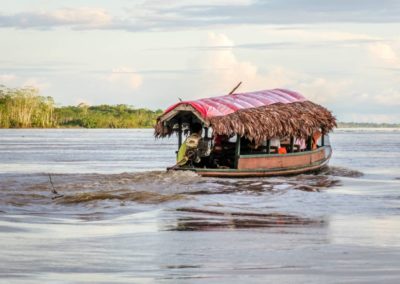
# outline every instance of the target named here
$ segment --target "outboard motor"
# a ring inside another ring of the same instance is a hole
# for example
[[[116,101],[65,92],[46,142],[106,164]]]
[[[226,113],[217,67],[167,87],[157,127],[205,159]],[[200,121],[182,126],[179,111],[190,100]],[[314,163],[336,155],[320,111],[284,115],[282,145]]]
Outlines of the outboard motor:
[[[186,151],[185,155],[190,162],[199,163],[201,160],[200,154],[199,143],[201,139],[201,136],[199,135],[192,135],[188,137],[185,142],[186,146]]]
[[[200,135],[195,134],[188,137],[185,142],[186,148],[185,156],[188,160],[184,163],[189,163],[193,165],[193,163],[199,163],[201,162],[201,158],[209,156],[211,152],[211,140],[206,138],[202,139]]]

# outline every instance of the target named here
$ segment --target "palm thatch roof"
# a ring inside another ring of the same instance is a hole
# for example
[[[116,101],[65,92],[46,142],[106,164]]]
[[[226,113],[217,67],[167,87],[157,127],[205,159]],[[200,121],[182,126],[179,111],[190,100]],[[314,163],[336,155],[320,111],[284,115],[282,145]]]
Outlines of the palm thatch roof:
[[[291,91],[278,89],[281,93],[284,91],[291,94],[292,98],[284,98],[280,97],[274,100],[269,104],[264,101],[257,106],[253,107],[243,106],[240,108],[229,110],[223,109],[228,114],[220,115],[210,115],[210,109],[206,109],[206,112],[198,106],[199,101],[193,101],[197,103],[192,105],[192,102],[183,102],[171,107],[158,118],[155,128],[155,137],[163,137],[171,135],[176,129],[177,118],[181,112],[192,112],[194,116],[200,120],[205,126],[212,127],[214,134],[231,136],[237,134],[248,139],[258,145],[268,139],[275,137],[288,137],[292,136],[302,138],[306,138],[316,131],[320,131],[325,134],[331,131],[336,125],[336,120],[330,111],[322,106],[307,100],[299,94]],[[240,94],[236,99],[249,99],[248,95],[253,93]],[[226,100],[220,100],[225,97],[219,97],[218,101],[225,107],[227,106]],[[217,100],[215,100],[212,104],[214,108]],[[265,95],[271,91],[263,91]],[[235,102],[235,97],[231,99]],[[212,114],[216,114],[215,109]],[[259,95],[257,100],[260,101]]]

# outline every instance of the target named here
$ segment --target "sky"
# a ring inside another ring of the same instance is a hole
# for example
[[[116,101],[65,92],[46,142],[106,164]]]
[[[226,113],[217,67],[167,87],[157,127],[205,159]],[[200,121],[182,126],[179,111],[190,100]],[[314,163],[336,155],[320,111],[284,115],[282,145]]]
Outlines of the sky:
[[[0,84],[10,87],[34,87],[39,89],[41,95],[53,97],[58,105],[99,104],[124,104],[152,109],[164,109],[180,99],[188,100],[227,94],[242,80],[239,92],[278,88],[285,88],[300,92],[309,99],[330,109],[340,121],[400,123],[400,0],[215,0],[90,0],[58,0],[0,0]]]

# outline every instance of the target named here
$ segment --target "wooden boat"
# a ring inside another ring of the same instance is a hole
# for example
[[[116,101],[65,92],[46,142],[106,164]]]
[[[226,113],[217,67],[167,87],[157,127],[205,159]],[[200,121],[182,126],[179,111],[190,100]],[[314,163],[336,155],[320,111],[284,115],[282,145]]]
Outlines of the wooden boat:
[[[336,125],[335,117],[325,108],[308,100],[298,92],[282,89],[275,89],[255,92],[234,94],[190,101],[181,101],[167,108],[157,120],[155,131],[155,137],[166,137],[176,133],[178,137],[178,150],[183,142],[183,135],[187,134],[191,125],[200,123],[203,128],[203,140],[208,144],[211,155],[202,157],[202,162],[197,163],[192,160],[182,165],[178,164],[168,169],[177,170],[193,171],[202,176],[215,177],[244,177],[289,175],[315,171],[319,170],[327,165],[332,154],[332,150],[329,140],[328,134]],[[217,152],[214,144],[218,136],[237,138],[230,150],[220,150],[218,155],[213,156],[213,151]],[[216,157],[225,157],[230,162],[222,166],[214,162]],[[272,141],[278,141],[283,153],[278,154],[278,147],[271,145]]]

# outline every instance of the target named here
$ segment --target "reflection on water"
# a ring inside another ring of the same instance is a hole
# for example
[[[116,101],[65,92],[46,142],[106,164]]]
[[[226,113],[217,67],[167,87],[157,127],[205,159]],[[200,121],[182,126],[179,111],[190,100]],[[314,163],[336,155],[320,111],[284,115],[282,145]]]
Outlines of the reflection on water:
[[[0,141],[0,261],[0,280],[27,283],[55,282],[60,283],[83,282],[152,283],[157,282],[180,283],[194,282],[207,283],[265,283],[265,281],[283,283],[305,282],[309,283],[368,282],[397,283],[400,279],[398,260],[400,256],[399,228],[400,198],[399,164],[400,156],[400,132],[373,133],[352,131],[338,132],[333,135],[334,154],[331,166],[318,173],[286,177],[229,179],[203,178],[191,172],[167,172],[163,169],[174,162],[175,141],[155,141],[149,130],[1,130]],[[391,143],[393,151],[389,156],[375,147],[377,141]]]
[[[228,229],[239,229],[262,228],[280,227],[299,226],[320,226],[324,224],[324,220],[315,220],[308,218],[304,218],[294,215],[275,213],[264,213],[232,212],[214,211],[192,208],[177,208],[176,210],[180,212],[191,213],[192,217],[179,217],[177,220],[177,226],[170,230],[185,231],[202,231]]]

